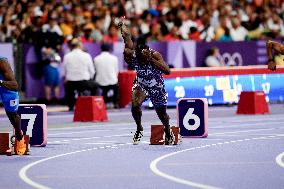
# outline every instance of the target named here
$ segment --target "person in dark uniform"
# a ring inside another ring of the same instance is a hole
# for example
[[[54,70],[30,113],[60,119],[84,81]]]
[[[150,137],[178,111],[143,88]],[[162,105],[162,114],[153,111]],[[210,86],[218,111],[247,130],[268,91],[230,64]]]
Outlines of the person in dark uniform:
[[[123,21],[124,19],[123,17],[118,24],[125,44],[124,54],[124,58],[127,64],[131,65],[136,71],[137,75],[133,83],[132,92],[132,106],[131,110],[132,114],[137,126],[137,129],[134,135],[133,140],[133,144],[138,144],[143,136],[143,127],[141,121],[142,114],[141,107],[142,103],[149,98],[152,102],[158,116],[164,126],[165,138],[165,144],[172,144],[173,140],[173,134],[170,128],[169,121],[169,117],[166,111],[167,109],[167,94],[165,88],[164,80],[162,75],[163,73],[167,75],[171,73],[168,65],[164,62],[163,58],[160,53],[154,50],[149,48],[146,44],[146,37],[141,36],[135,41],[137,42],[132,41],[130,34],[126,26]]]
[[[22,155],[24,154],[26,150],[26,146],[25,142],[21,128],[21,119],[19,115],[17,114],[19,103],[19,96],[18,92],[19,86],[14,76],[11,68],[8,62],[8,59],[4,57],[0,56],[0,96],[7,115],[10,121],[13,126],[15,131],[16,143],[16,148],[17,154]]]
[[[283,45],[280,43],[270,40],[268,40],[266,44],[268,59],[268,69],[273,70],[271,71],[275,71],[276,69],[276,62],[274,60],[274,51],[275,53],[284,54],[284,45]]]

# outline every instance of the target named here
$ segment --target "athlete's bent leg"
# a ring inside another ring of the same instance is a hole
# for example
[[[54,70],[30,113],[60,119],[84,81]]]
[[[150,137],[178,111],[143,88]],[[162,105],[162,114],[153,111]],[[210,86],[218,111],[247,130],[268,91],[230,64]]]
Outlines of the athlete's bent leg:
[[[6,113],[9,119],[15,130],[15,135],[17,140],[21,140],[23,136],[22,134],[21,127],[21,119],[19,115],[18,116],[17,112],[7,112],[6,110]]]
[[[132,115],[136,123],[137,127],[137,131],[143,131],[143,127],[141,121],[142,113],[141,106],[146,97],[146,96],[142,90],[137,89],[133,89],[132,96],[132,107],[131,109]]]
[[[170,135],[170,131],[169,118],[170,120],[169,116],[166,111],[167,110],[167,106],[157,106],[159,107],[155,107],[156,112],[158,116],[165,128],[165,132],[168,137]]]

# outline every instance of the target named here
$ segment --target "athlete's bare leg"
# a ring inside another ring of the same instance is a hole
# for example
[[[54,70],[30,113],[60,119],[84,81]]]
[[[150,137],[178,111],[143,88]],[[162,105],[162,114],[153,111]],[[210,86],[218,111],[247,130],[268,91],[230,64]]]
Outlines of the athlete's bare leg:
[[[165,127],[165,131],[166,135],[169,135],[170,133],[169,116],[166,111],[167,107],[165,106],[158,106],[160,107],[156,107],[155,109],[158,116],[162,123]]]
[[[6,110],[6,113],[9,119],[15,130],[15,135],[17,140],[21,140],[23,136],[22,134],[21,127],[21,120],[19,115],[15,112],[7,112]]]
[[[146,97],[146,96],[143,91],[136,88],[137,89],[133,89],[132,96],[132,105],[131,112],[132,110],[132,115],[136,123],[137,127],[137,131],[143,131],[143,127],[141,121],[142,113],[141,106]]]
[[[174,140],[173,136],[173,132],[172,134],[170,127],[169,120],[170,119],[169,116],[166,111],[167,107],[168,106],[158,106],[160,107],[155,107],[156,112],[158,116],[165,128],[164,127],[165,137],[165,144],[167,145],[172,144]]]

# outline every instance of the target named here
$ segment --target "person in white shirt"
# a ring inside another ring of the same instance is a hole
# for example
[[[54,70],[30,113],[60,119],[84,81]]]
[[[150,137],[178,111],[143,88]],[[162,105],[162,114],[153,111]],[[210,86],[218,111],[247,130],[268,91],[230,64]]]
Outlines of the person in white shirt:
[[[63,74],[65,77],[65,97],[69,108],[69,112],[73,110],[76,99],[75,98],[75,92],[76,90],[79,94],[87,90],[91,91],[91,95],[96,95],[97,91],[97,84],[93,80],[95,72],[93,62],[91,55],[86,52],[82,51],[82,43],[77,38],[73,38],[70,43],[70,47],[73,49],[70,52],[64,55],[63,64]]]
[[[208,56],[206,57],[205,64],[208,67],[220,67],[224,66],[224,62],[221,56],[218,48],[216,47],[212,47],[208,52]]]
[[[94,64],[96,73],[95,77],[95,81],[102,90],[102,94],[105,102],[106,103],[112,102],[115,108],[118,108],[118,75],[119,71],[118,66],[118,58],[110,53],[110,49],[111,49],[110,45],[104,42],[101,46],[101,51],[102,51],[99,55],[94,58]],[[114,95],[109,95],[112,90],[113,94]]]
[[[230,30],[230,34],[234,42],[235,41],[243,41],[245,40],[248,33],[248,31],[242,26],[241,25],[240,19],[238,17],[234,17],[233,19],[232,17],[232,28]]]

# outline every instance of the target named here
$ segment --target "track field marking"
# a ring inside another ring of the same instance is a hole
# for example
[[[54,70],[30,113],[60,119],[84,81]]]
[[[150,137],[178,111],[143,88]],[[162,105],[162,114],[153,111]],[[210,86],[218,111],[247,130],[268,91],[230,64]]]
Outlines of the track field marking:
[[[283,168],[284,168],[284,152],[283,152],[277,156],[275,160],[277,164]]]
[[[219,145],[224,145],[233,143],[242,142],[253,140],[256,140],[266,138],[271,138],[275,137],[284,136],[284,135],[279,135],[265,137],[253,138],[249,139],[235,140],[230,141],[222,142],[206,145],[199,146],[183,150],[178,151],[161,156],[157,158],[150,163],[150,168],[152,172],[159,176],[177,183],[183,184],[188,186],[197,188],[206,189],[217,189],[218,187],[213,186],[200,183],[196,182],[192,182],[192,181],[176,177],[169,174],[163,172],[158,169],[157,166],[159,162],[165,159],[183,152],[192,151],[198,149],[206,148]],[[281,160],[284,155],[284,152],[278,156],[277,157],[276,159],[277,163],[284,167],[284,163]]]
[[[89,140],[94,139],[105,138],[120,137],[128,136],[132,136],[134,134],[119,134],[121,135],[116,135],[100,136],[91,137],[81,138],[76,138],[65,140],[52,141],[48,142],[48,144],[51,143],[51,144],[64,143],[74,141]],[[144,135],[149,134],[149,132],[144,132]]]
[[[51,188],[44,185],[38,183],[30,179],[27,175],[27,171],[33,167],[44,162],[54,159],[70,155],[86,152],[96,150],[110,148],[117,148],[117,145],[110,145],[108,146],[100,147],[96,147],[82,150],[72,151],[74,152],[65,153],[53,156],[36,161],[25,166],[19,171],[19,176],[24,182],[33,187],[39,189],[51,189]],[[123,144],[119,144],[119,146],[129,145],[131,144],[132,146],[132,143],[121,143]]]
[[[96,150],[100,149],[96,147],[94,148],[86,149],[57,155],[42,159],[29,164],[23,167],[19,172],[19,177],[30,186],[41,189],[49,189],[49,187],[40,184],[30,179],[27,175],[27,171],[31,168],[39,164],[47,161],[65,156]],[[162,176],[167,178],[171,180],[172,179],[176,182],[196,187],[204,187],[207,189],[216,189],[216,187],[209,186],[185,180],[160,172],[156,167],[157,163],[161,160],[173,155],[186,151],[193,150],[197,149],[195,148],[191,148],[189,149],[188,149],[172,153],[161,157],[157,159],[152,162],[150,167],[154,169],[155,168],[156,168],[156,172],[155,172],[157,175],[161,174]],[[111,145],[110,149],[111,148],[118,148],[118,146],[122,146],[131,144],[132,146],[132,143],[123,143],[119,144]],[[123,135],[119,135],[105,136],[97,137],[95,138],[100,138],[118,136],[132,136],[129,134],[125,134]],[[212,144],[210,145],[204,145],[198,148],[202,148],[214,146],[217,144]],[[230,142],[224,142],[224,144],[230,144]],[[244,139],[244,141],[250,140],[252,139]],[[66,142],[69,140],[63,140]],[[75,140],[79,140],[81,139],[77,139]],[[90,137],[93,138],[95,137]]]
[[[239,131],[227,132],[215,133],[209,134],[212,135],[220,135],[229,134],[240,133],[244,133],[256,131],[263,131],[272,130],[276,130],[273,128],[269,129],[255,129],[249,130]]]

